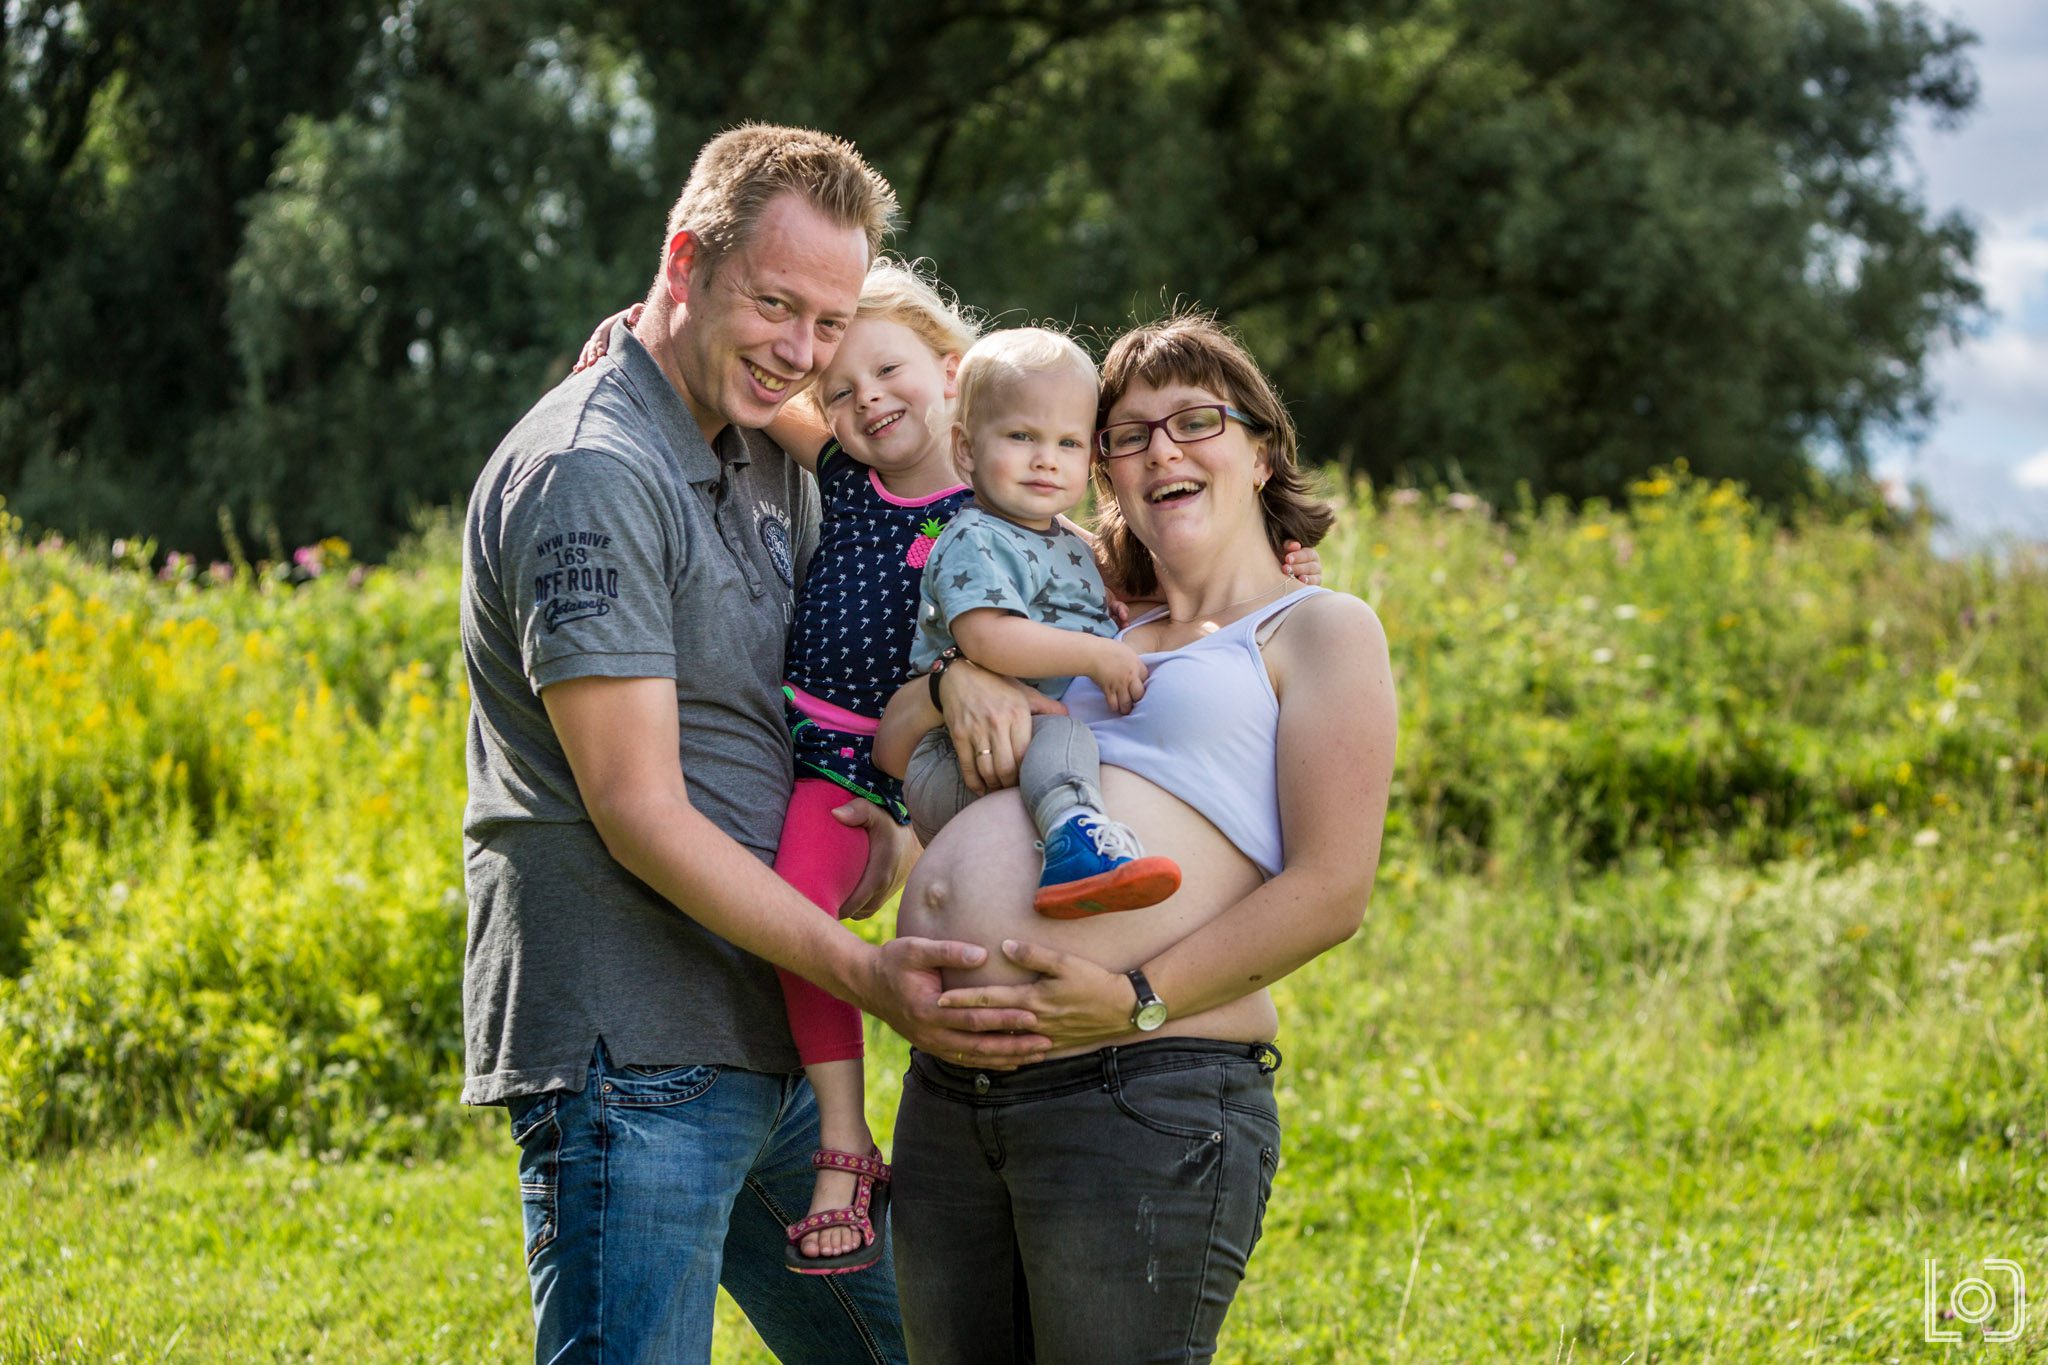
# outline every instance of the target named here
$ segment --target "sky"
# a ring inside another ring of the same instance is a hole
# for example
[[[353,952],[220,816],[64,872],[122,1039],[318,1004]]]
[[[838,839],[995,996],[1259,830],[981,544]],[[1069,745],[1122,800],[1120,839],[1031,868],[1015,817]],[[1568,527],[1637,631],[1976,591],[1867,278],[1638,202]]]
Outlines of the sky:
[[[1958,19],[1981,39],[1973,54],[1981,85],[1979,104],[1959,129],[1940,130],[1923,117],[1910,129],[1906,143],[1908,177],[1916,177],[1931,209],[1964,212],[1980,233],[1976,269],[1992,314],[1973,337],[1940,355],[1931,371],[1942,396],[1941,412],[1924,445],[1879,459],[1878,473],[1921,485],[1952,521],[1954,539],[1966,545],[2013,535],[2048,542],[2048,0],[1930,0],[1933,12]]]

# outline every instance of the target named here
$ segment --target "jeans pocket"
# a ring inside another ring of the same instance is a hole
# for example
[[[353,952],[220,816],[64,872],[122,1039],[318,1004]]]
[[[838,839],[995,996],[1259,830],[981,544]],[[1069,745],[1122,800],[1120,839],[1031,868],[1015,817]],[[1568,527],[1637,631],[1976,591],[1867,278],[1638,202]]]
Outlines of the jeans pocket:
[[[1263,1233],[1263,1224],[1277,1170],[1279,1155],[1277,1149],[1271,1146],[1262,1145],[1259,1152],[1260,1172],[1260,1182],[1248,1253],[1256,1247]]]
[[[722,1068],[709,1064],[686,1064],[666,1067],[623,1066],[606,1072],[601,1083],[604,1104],[633,1108],[661,1107],[686,1103],[704,1094],[718,1078]]]
[[[1219,1068],[1205,1066],[1117,1075],[1108,1086],[1112,1102],[1122,1114],[1156,1134],[1188,1141],[1220,1145],[1224,1137],[1220,1124]]]
[[[559,1159],[561,1132],[558,1120],[558,1095],[552,1093],[515,1100],[508,1107],[512,1140],[520,1148],[519,1171],[526,1260],[529,1265],[556,1237],[559,1227]]]

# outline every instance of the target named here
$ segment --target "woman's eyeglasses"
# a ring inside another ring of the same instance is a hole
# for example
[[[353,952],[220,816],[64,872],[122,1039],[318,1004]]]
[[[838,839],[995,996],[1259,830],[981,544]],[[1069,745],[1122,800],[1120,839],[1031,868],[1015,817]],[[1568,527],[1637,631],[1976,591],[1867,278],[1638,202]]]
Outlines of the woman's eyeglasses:
[[[1182,409],[1156,420],[1134,420],[1115,423],[1097,430],[1095,439],[1098,455],[1105,460],[1122,458],[1140,453],[1150,446],[1153,431],[1163,429],[1174,443],[1184,445],[1211,439],[1222,432],[1227,418],[1234,418],[1248,427],[1257,428],[1258,424],[1245,414],[1228,404],[1205,404]]]

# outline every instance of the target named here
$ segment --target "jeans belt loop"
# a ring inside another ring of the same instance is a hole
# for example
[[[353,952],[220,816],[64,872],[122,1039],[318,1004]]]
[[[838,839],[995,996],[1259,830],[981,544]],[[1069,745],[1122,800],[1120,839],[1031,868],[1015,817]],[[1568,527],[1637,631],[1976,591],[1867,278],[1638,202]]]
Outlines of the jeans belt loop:
[[[1106,1093],[1112,1093],[1120,1089],[1117,1059],[1118,1047],[1111,1046],[1101,1050],[1102,1089]]]

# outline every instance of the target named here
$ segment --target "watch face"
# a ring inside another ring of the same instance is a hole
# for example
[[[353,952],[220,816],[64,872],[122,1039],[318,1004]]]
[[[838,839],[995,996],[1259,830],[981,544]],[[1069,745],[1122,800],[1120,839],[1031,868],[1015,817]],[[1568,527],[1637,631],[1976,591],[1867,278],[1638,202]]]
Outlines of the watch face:
[[[1166,1004],[1161,1000],[1155,998],[1137,1009],[1135,1017],[1136,1027],[1141,1031],[1153,1031],[1160,1027],[1165,1021],[1168,1012]]]

